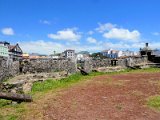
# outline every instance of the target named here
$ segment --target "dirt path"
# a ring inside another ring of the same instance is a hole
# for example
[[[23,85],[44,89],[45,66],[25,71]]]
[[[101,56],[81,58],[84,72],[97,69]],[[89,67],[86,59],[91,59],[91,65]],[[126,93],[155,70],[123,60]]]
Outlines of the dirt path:
[[[44,99],[34,103],[28,107],[36,108],[28,113],[33,112],[34,115],[30,115],[29,119],[60,120],[160,120],[160,112],[151,109],[146,105],[146,101],[149,96],[156,95],[160,93],[160,86],[157,84],[160,79],[160,73],[131,73],[133,74],[108,75],[98,76],[79,85],[76,85],[66,90],[59,91],[56,95],[50,95],[45,97]],[[37,108],[37,104],[39,107]]]

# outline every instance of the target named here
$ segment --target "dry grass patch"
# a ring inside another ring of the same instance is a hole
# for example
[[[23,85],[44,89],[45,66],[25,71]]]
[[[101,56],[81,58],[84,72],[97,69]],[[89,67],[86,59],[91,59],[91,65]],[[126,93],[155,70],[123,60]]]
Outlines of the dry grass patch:
[[[136,96],[140,96],[144,95],[143,92],[135,90],[133,91],[129,94]]]
[[[119,87],[125,86],[125,83],[131,81],[129,80],[113,80],[112,78],[108,78],[105,82],[105,84],[112,86]]]
[[[160,86],[160,80],[152,80],[148,82],[151,84]]]

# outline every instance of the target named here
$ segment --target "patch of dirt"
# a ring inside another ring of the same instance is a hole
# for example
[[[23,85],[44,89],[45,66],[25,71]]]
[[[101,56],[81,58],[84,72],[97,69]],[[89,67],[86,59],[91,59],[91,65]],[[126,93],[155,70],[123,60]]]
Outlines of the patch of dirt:
[[[32,111],[28,111],[28,115],[22,119],[27,119],[58,120],[160,120],[160,112],[149,108],[146,104],[146,101],[149,96],[156,95],[160,93],[160,86],[152,83],[157,83],[160,79],[160,73],[133,73],[135,74],[130,74],[108,75],[104,75],[95,77],[91,80],[83,82],[84,83],[79,84],[67,89],[59,91],[55,94],[51,93],[44,98],[28,105],[28,107],[33,107]],[[28,118],[29,114],[31,116]]]

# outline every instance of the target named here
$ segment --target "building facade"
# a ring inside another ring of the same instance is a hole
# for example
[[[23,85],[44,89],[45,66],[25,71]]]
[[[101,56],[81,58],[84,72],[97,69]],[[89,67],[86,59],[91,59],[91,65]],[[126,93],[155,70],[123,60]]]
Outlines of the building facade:
[[[9,56],[8,47],[2,44],[0,44],[0,56],[4,57],[8,57]]]
[[[103,55],[103,56],[107,56],[106,57],[115,59],[121,57],[132,56],[136,56],[139,54],[136,52],[127,50],[125,51],[121,51],[110,49],[109,50],[105,50],[101,52]]]
[[[82,51],[76,54],[76,59],[79,61],[83,61],[89,59],[89,57],[90,53],[87,51]]]
[[[50,54],[49,57],[55,59],[60,59],[61,57],[61,53],[53,53],[55,54]]]
[[[9,45],[11,44],[5,41],[4,42],[0,42],[0,52],[1,50],[0,55],[1,53],[0,57],[2,55],[3,56],[7,56],[5,57],[9,56],[10,59],[14,60],[18,60],[22,59],[22,56],[23,52],[18,43],[15,45]]]
[[[10,45],[8,46],[9,50],[9,57],[14,60],[21,60],[22,58],[23,51],[22,50],[19,45],[20,44],[15,44],[17,45]]]
[[[101,52],[103,55],[103,56],[107,56],[106,57],[115,59],[121,56],[122,56],[122,51],[115,50],[111,49],[107,50],[105,50]]]
[[[67,58],[71,59],[75,59],[75,50],[65,50],[64,53],[64,57]]]
[[[121,54],[122,57],[129,56],[135,56],[140,55],[136,52],[127,50],[126,51],[122,51],[122,56]]]

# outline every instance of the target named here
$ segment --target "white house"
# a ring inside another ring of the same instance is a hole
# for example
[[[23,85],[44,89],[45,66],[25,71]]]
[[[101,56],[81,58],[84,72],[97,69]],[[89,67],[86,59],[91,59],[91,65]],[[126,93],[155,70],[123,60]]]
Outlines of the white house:
[[[115,50],[111,49],[107,50],[105,50],[100,53],[104,54],[102,55],[107,57],[110,58],[117,58],[121,56],[122,56],[123,52],[122,54],[122,51]]]
[[[80,60],[83,61],[87,59],[89,59],[89,57],[90,53],[87,51],[82,51],[78,53],[77,52],[76,58],[79,62]]]
[[[108,50],[106,50],[102,51],[103,56],[105,56],[109,58],[114,58],[112,59],[126,56],[134,56],[138,55],[138,53],[133,51],[125,50],[127,51],[121,51],[110,49]]]

